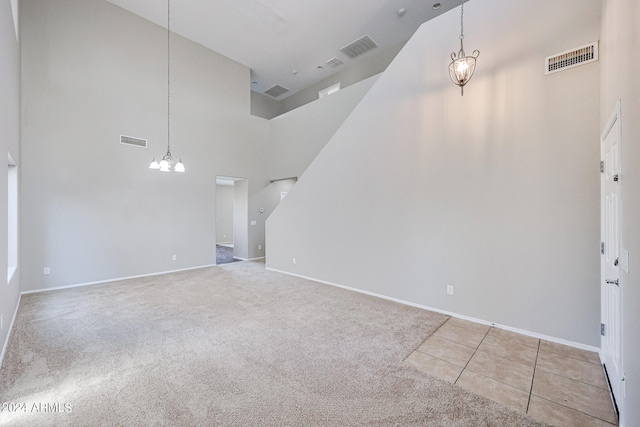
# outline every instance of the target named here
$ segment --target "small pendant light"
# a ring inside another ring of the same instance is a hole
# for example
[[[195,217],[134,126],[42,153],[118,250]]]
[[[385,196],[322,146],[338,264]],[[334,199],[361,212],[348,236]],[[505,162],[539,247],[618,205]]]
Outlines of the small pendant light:
[[[471,56],[466,56],[463,45],[464,33],[463,19],[464,15],[464,0],[461,0],[461,24],[460,45],[460,49],[457,56],[455,52],[450,53],[452,61],[449,65],[449,72],[451,80],[457,85],[461,87],[461,94],[463,97],[464,91],[464,87],[472,77],[476,66],[476,60],[480,53],[478,50],[474,50]]]

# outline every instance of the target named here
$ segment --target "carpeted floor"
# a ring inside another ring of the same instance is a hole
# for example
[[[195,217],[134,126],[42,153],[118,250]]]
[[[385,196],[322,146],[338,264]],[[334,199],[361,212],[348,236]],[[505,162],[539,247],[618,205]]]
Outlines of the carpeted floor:
[[[244,262],[203,269],[107,284],[23,296],[21,304],[0,376],[0,402],[13,404],[11,412],[5,403],[0,414],[0,426],[86,425],[91,426],[391,426],[538,426],[543,425],[523,414],[422,373],[401,362],[448,318],[446,316],[264,270],[264,263]]]

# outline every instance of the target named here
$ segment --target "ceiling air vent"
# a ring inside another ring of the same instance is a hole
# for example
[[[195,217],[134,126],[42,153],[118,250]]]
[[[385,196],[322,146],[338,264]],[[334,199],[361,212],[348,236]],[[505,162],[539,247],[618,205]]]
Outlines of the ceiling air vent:
[[[338,58],[336,57],[334,57],[326,62],[326,65],[330,67],[331,68],[335,68],[340,65],[344,64],[344,62]]]
[[[598,41],[574,49],[550,56],[545,59],[545,74],[550,74],[578,66],[597,61],[598,59]]]
[[[377,43],[370,38],[370,37],[366,35],[348,45],[340,49],[340,51],[352,59],[363,54],[364,53],[378,47]]]
[[[137,138],[128,136],[120,135],[120,143],[123,144],[146,148],[147,146],[147,140],[145,139]]]
[[[279,85],[274,85],[274,86],[264,92],[263,93],[268,95],[274,98],[276,98],[290,91],[289,90],[289,89]]]

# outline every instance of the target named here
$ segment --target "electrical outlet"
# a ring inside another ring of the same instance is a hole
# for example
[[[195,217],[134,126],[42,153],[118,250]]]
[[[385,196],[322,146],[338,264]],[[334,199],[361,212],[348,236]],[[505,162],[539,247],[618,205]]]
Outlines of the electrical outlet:
[[[260,250],[262,249],[262,245],[260,243],[258,246],[259,251]]]
[[[447,294],[450,295],[454,295],[454,286],[452,285],[447,285]]]
[[[45,275],[49,275],[50,273],[50,267],[45,267],[43,270],[43,274]]]
[[[174,262],[175,261],[177,260],[177,255],[174,254],[172,258]]]
[[[292,263],[295,264],[296,264],[296,258],[294,258],[296,257],[292,258]]]

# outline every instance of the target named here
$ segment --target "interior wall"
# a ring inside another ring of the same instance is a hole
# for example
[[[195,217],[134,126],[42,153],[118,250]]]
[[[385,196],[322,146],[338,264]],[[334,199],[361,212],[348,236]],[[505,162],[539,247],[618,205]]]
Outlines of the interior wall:
[[[256,183],[249,190],[249,201],[268,184],[265,163],[269,121],[249,115],[249,69],[173,33],[171,41],[171,151],[183,159],[187,173],[161,173],[147,169],[152,157],[164,154],[167,142],[167,31],[103,0],[22,0],[23,129],[22,196],[23,201],[22,230],[23,290],[57,287],[215,264],[215,175],[248,177]],[[120,134],[148,139],[148,149],[119,144]],[[254,229],[246,231],[250,240],[265,241]],[[43,275],[43,267],[50,267],[50,275]]]
[[[231,185],[220,185],[216,185],[216,243],[232,243],[234,240],[234,223],[233,219],[234,211],[234,187]]]
[[[233,201],[233,217],[234,237],[234,257],[237,257],[241,259],[249,259],[249,254],[248,227],[249,223],[248,218],[248,196],[249,184],[247,180],[238,180],[234,182]]]
[[[319,99],[318,92],[339,82],[342,89],[381,73],[386,69],[406,43],[399,44],[382,50],[373,50],[356,59],[352,64],[350,60],[343,67],[348,67],[343,70],[326,78],[279,101],[281,114],[291,111],[309,103]]]
[[[252,91],[250,91],[251,99],[251,113],[252,115],[266,119],[271,119],[281,114],[280,103],[279,101],[266,95]]]
[[[601,48],[602,61],[600,130],[602,130],[614,110],[617,101],[621,100],[621,151],[622,155],[621,176],[621,247],[629,252],[629,274],[621,270],[620,285],[623,300],[622,313],[622,328],[623,336],[622,361],[625,377],[626,397],[617,403],[623,408],[620,426],[636,426],[640,417],[640,366],[637,362],[640,358],[640,335],[637,330],[640,322],[640,224],[638,220],[640,211],[640,134],[640,90],[633,70],[640,68],[640,59],[631,53],[640,45],[640,6],[636,0],[603,0],[603,8]]]
[[[553,15],[536,3],[506,0],[469,2],[465,8],[465,48],[481,52],[476,73],[462,96],[447,74],[450,52],[457,47],[460,13],[458,8],[422,25],[301,177],[286,201],[267,221],[268,267],[426,306],[588,346],[599,346],[599,169],[593,166],[599,163],[599,62],[544,76],[544,57],[599,39],[600,29],[600,0],[555,2]],[[446,285],[454,285],[455,296],[446,295]],[[391,257],[385,247],[391,243],[397,248]]]
[[[328,96],[322,98],[270,120],[269,150],[268,155],[269,178],[274,181],[294,177],[299,177],[318,154],[377,80],[379,76],[373,76]]]
[[[2,138],[0,138],[0,156],[4,153],[10,153],[16,163],[20,166],[20,105],[21,101],[20,80],[20,47],[14,22],[14,10],[17,17],[17,3],[10,0],[0,0],[0,94],[0,129],[2,129]],[[0,281],[0,316],[2,316],[2,328],[0,328],[0,366],[3,358],[11,323],[18,304],[20,292],[20,259],[18,259],[18,268],[11,278],[7,277],[7,281]],[[8,267],[8,217],[7,212],[8,202],[8,161],[0,162],[0,224],[4,224],[0,229],[0,242],[4,242],[0,247],[0,272],[6,272]]]

